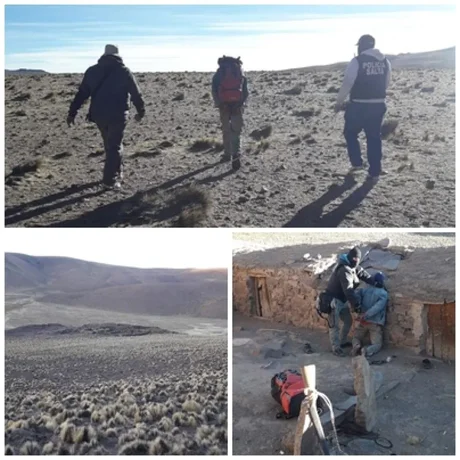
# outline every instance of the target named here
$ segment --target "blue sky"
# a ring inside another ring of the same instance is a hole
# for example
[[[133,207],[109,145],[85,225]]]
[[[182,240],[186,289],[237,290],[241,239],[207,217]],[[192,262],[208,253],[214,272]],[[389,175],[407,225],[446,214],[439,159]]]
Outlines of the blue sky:
[[[351,59],[355,50],[354,45],[361,34],[370,33],[376,37],[378,48],[385,53],[417,52],[444,48],[455,45],[455,7],[443,5],[436,6],[366,5],[341,6],[325,5],[298,5],[292,6],[268,5],[135,5],[6,5],[5,10],[5,34],[6,68],[13,69],[21,67],[38,68],[53,72],[82,72],[101,56],[105,43],[116,43],[127,65],[134,71],[214,71],[218,55],[241,55],[246,70],[273,70],[331,63]]]

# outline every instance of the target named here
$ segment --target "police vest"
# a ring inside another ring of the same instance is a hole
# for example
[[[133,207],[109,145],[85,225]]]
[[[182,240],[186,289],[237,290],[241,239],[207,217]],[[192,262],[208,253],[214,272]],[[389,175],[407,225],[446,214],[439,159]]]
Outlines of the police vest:
[[[351,91],[350,96],[351,101],[356,99],[360,100],[379,99],[385,99],[386,95],[386,82],[388,71],[388,61],[385,57],[382,61],[372,56],[364,54],[360,54],[356,59],[357,59],[359,66],[357,77]]]

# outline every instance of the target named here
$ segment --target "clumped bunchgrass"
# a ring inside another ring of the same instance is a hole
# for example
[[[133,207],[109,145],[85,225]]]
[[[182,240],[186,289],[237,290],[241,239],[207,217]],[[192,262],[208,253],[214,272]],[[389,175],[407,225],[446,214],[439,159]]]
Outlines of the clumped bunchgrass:
[[[8,377],[5,399],[5,455],[170,455],[225,455],[227,451],[227,400],[226,341],[210,341],[213,345],[206,350],[201,343],[192,341],[186,346],[175,338],[164,338],[168,352],[158,352],[158,347],[146,345],[141,351],[148,354],[155,348],[155,362],[162,362],[166,369],[159,373],[158,368],[148,377],[129,376],[124,379],[83,383],[68,382],[50,386],[44,379],[44,389],[33,384],[18,390]],[[47,375],[50,371],[51,356],[42,360],[37,358],[34,365]],[[193,357],[193,362],[181,360],[176,358],[184,353]],[[103,363],[108,368],[117,368],[121,361],[115,360],[109,364]],[[20,345],[27,349],[26,356],[30,355],[30,345]],[[85,362],[92,362],[85,349]]]
[[[196,153],[205,151],[212,150],[216,152],[223,150],[223,146],[222,142],[212,138],[201,138],[193,141],[190,145],[188,150],[191,152]]]

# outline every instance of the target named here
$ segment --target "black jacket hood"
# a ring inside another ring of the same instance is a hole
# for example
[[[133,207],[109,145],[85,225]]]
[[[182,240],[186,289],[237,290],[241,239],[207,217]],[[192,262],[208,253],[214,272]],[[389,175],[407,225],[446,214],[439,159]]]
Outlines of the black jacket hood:
[[[98,64],[102,65],[104,67],[124,67],[123,59],[119,56],[115,55],[104,55],[98,60]]]

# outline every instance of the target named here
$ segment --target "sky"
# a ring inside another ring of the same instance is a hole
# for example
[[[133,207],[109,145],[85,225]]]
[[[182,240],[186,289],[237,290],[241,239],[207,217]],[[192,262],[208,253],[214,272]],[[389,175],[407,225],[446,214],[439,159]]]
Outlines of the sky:
[[[241,56],[245,70],[277,70],[346,61],[352,59],[356,50],[355,45],[360,35],[370,33],[376,38],[376,47],[388,54],[429,51],[455,46],[455,5],[341,5],[114,5],[6,5],[5,10],[5,61],[7,69],[28,68],[42,69],[51,72],[83,72],[100,57],[107,42],[117,44],[126,64],[134,71],[215,71],[217,58],[223,54]]]
[[[14,231],[5,231],[4,251],[37,256],[52,256],[69,257],[89,261],[129,267],[146,268],[228,268],[231,262],[231,236],[226,232],[217,231],[213,229],[131,229],[33,229],[14,229]]]

